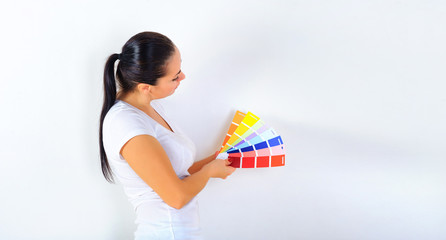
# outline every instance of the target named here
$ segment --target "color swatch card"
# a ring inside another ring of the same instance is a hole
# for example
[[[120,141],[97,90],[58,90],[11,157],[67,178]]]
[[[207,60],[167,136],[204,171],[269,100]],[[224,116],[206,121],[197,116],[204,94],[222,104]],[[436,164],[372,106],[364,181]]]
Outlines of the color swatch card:
[[[277,134],[275,130],[266,124],[258,117],[251,112],[245,113],[237,111],[231,123],[220,150],[220,154],[224,152],[228,153],[228,159],[232,161],[231,166],[238,168],[251,168],[270,167],[285,166],[285,154],[284,145],[281,136]]]

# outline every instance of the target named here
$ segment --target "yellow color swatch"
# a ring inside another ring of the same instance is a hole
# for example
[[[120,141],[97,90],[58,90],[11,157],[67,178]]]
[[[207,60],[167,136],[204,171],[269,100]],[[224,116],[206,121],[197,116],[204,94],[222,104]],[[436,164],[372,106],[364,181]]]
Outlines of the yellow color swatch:
[[[221,152],[224,152],[228,150],[234,146],[234,145],[240,141],[238,141],[244,133],[245,133],[257,123],[260,119],[260,118],[250,112],[248,112],[238,126],[234,133],[230,136],[228,140],[223,146],[223,148]]]

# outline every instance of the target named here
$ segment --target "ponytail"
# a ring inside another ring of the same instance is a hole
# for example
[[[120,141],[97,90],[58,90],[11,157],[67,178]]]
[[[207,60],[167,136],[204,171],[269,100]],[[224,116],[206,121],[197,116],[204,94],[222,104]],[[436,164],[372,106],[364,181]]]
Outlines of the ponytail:
[[[112,183],[114,182],[112,173],[105,151],[103,143],[103,125],[104,119],[106,115],[110,109],[114,104],[116,100],[116,96],[117,92],[116,85],[114,70],[115,61],[119,59],[119,54],[112,54],[108,59],[105,65],[103,83],[104,81],[104,100],[100,118],[99,137],[100,154],[101,162],[102,172],[106,180]]]

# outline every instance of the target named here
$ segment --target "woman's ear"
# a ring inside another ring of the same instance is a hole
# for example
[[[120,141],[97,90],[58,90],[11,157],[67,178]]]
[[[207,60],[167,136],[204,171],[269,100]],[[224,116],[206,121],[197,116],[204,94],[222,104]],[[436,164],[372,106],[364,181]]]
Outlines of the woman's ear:
[[[139,92],[145,94],[151,93],[151,85],[143,83],[139,83],[137,87]]]

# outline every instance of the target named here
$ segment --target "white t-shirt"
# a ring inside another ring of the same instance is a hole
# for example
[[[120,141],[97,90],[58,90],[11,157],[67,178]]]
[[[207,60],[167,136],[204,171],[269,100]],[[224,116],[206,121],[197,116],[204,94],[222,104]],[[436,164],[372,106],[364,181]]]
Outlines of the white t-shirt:
[[[190,175],[187,170],[193,164],[195,157],[195,145],[165,114],[161,105],[155,101],[151,102],[152,107],[160,114],[173,130],[173,132],[164,127],[137,108],[121,100],[117,100],[104,119],[103,128],[103,143],[108,160],[116,179],[123,185],[125,193],[135,209],[137,229],[135,233],[135,239],[202,239],[199,218],[198,203],[195,197],[180,210],[171,207],[162,200],[159,195],[136,174],[120,153],[122,146],[132,138],[139,135],[149,135],[155,137],[160,143],[167,154],[177,176],[182,179]]]

